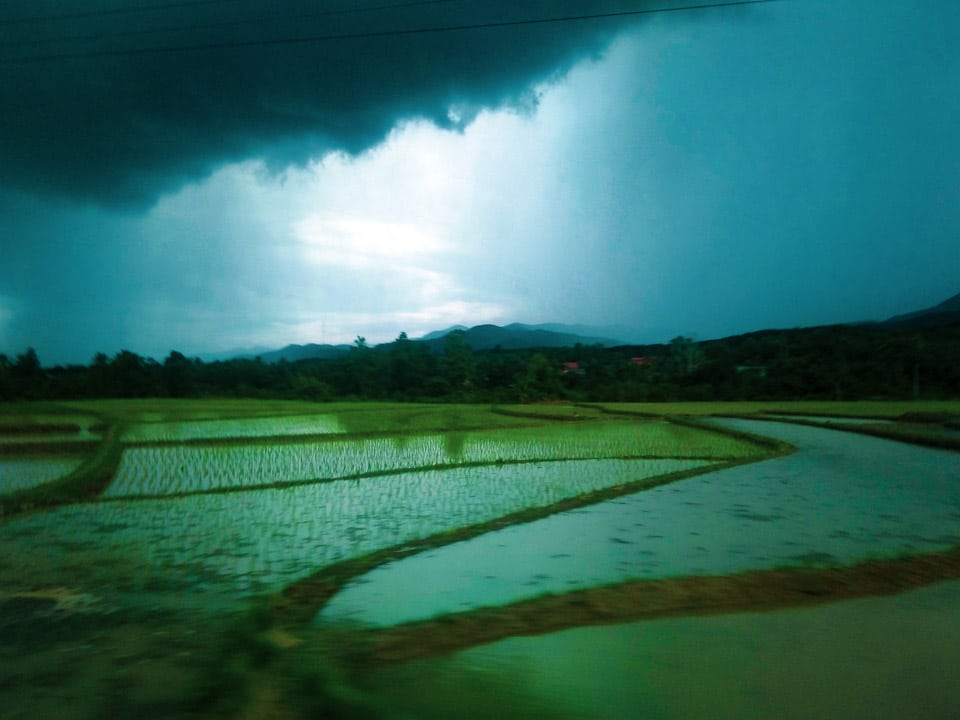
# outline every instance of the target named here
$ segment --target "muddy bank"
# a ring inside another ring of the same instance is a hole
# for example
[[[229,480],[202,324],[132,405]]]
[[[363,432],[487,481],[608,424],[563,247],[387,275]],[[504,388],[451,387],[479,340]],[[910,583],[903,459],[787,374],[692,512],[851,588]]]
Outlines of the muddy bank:
[[[585,625],[622,623],[636,620],[685,615],[705,615],[787,608],[855,598],[895,594],[945,580],[960,579],[960,545],[948,551],[916,557],[869,561],[842,568],[777,569],[726,576],[703,576],[633,582],[569,593],[561,596],[547,596],[506,606],[442,616],[431,620],[364,632],[371,648],[370,663],[392,663],[444,654],[518,635],[537,635]]]

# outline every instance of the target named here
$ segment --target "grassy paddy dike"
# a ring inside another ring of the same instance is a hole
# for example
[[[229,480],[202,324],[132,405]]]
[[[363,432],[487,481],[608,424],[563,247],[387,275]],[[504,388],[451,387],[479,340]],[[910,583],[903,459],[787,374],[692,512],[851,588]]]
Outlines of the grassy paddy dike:
[[[0,542],[15,551],[37,533],[58,533],[90,554],[115,531],[119,548],[136,546],[147,507],[152,529],[142,542],[164,549],[147,556],[157,593],[170,595],[165,613],[196,586],[241,595],[248,610],[226,625],[196,671],[206,678],[183,698],[164,704],[169,717],[315,717],[381,717],[386,713],[355,693],[346,673],[374,665],[451,652],[500,638],[550,632],[563,628],[664,616],[723,613],[821,603],[844,598],[892,593],[960,575],[960,548],[895,558],[873,558],[841,567],[785,567],[719,576],[645,579],[587,588],[385,628],[312,628],[313,617],[346,586],[377,567],[431,550],[717,470],[791,453],[790,444],[703,422],[707,415],[757,417],[818,425],[954,450],[960,449],[960,403],[734,403],[475,406],[222,400],[77,402],[0,408],[1,463],[71,456],[78,464],[63,476],[0,493]],[[85,592],[83,573],[59,578],[56,561],[48,571],[0,578],[0,604],[31,601]],[[184,513],[189,506],[217,508],[220,535],[201,532],[203,513]],[[72,523],[108,534],[93,539],[64,528]],[[187,558],[163,533],[200,548]],[[176,525],[187,514],[190,528]],[[105,595],[111,579],[100,579]],[[244,518],[238,528],[228,518]]]

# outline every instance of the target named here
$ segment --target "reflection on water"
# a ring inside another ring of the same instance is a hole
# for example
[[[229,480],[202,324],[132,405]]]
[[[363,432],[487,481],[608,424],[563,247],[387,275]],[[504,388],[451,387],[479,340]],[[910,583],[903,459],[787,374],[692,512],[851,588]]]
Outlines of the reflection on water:
[[[368,688],[396,710],[424,720],[457,719],[630,720],[683,720],[706,718],[713,720],[827,720],[944,720],[960,716],[960,686],[955,679],[960,660],[960,582],[950,582],[891,597],[862,599],[813,608],[711,617],[666,619],[620,625],[580,628],[534,638],[514,638],[462,652],[448,658],[414,662],[373,672],[366,680]]]
[[[729,573],[785,565],[849,564],[867,557],[943,549],[960,542],[960,455],[817,428],[770,422],[728,420],[725,425],[790,441],[800,449],[794,455],[714,472],[471,539],[375,569],[334,598],[321,615],[322,621],[348,619],[379,625],[389,625],[482,606],[504,604],[549,592],[556,593],[635,578]]]
[[[190,421],[141,423],[134,426],[124,434],[124,442],[169,442],[204,439],[247,438],[292,435],[340,434],[345,432],[336,415],[311,415],[256,418],[215,419],[205,420],[198,417]]]
[[[831,416],[795,415],[789,415],[777,413],[775,417],[790,420],[799,420],[824,423],[865,424],[889,424],[894,421],[888,419],[863,418],[853,417]]]
[[[0,555],[22,557],[31,552],[43,553],[45,560],[30,571],[35,583],[40,569],[49,567],[51,575],[94,579],[89,562],[79,563],[78,573],[66,573],[65,566],[75,560],[79,551],[112,559],[98,583],[116,588],[128,584],[162,598],[173,588],[189,588],[191,601],[204,596],[224,601],[272,591],[326,565],[394,545],[624,483],[703,466],[705,461],[657,459],[649,460],[592,460],[457,468],[315,484],[283,489],[153,500],[79,504],[14,519],[5,524],[0,539]],[[126,584],[116,557],[127,557],[137,572]]]

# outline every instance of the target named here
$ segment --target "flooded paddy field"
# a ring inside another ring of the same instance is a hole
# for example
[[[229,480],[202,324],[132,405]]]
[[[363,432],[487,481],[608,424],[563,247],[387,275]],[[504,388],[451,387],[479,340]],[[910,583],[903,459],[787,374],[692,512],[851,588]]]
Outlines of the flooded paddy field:
[[[463,719],[609,720],[709,718],[719,720],[807,720],[811,718],[854,720],[944,720],[958,716],[960,692],[955,676],[960,656],[960,582],[948,582],[890,597],[858,599],[811,608],[715,616],[669,618],[632,623],[583,627],[539,636],[512,638],[446,656],[391,666],[371,672],[365,679],[368,689],[388,706],[422,720]]]
[[[82,462],[82,458],[18,457],[0,456],[0,494],[34,487],[57,479],[71,472]]]
[[[846,565],[865,558],[941,550],[960,543],[960,454],[896,444],[869,437],[851,436],[817,428],[742,420],[713,420],[722,426],[778,437],[799,448],[793,455],[703,475],[489,534],[378,568],[336,597],[321,617],[350,619],[377,624],[395,624],[486,605],[503,604],[546,592],[555,593],[635,578],[732,573],[788,565]]]
[[[743,601],[723,617],[673,617],[631,622],[624,608],[547,627],[509,614],[516,604],[551,597],[555,607],[610,584],[736,578],[769,570],[833,572],[869,558],[923,555],[960,546],[960,455],[822,428],[752,420],[714,419],[714,430],[664,420],[665,412],[641,419],[573,406],[499,408],[431,405],[112,401],[72,404],[43,422],[52,429],[83,413],[103,447],[94,455],[43,454],[0,458],[34,464],[0,468],[0,499],[27,493],[0,525],[0,717],[317,717],[321,705],[329,717],[491,717],[591,718],[648,717],[833,717],[890,717],[908,701],[886,702],[881,677],[926,702],[911,717],[947,718],[957,699],[939,687],[938,662],[948,663],[960,609],[956,583],[942,583],[899,595],[757,614]],[[481,621],[484,607],[501,608],[511,629],[490,645],[467,639],[440,657],[381,666],[370,638],[430,617],[432,639],[441,639],[446,616]],[[886,651],[879,639],[883,622],[907,628]],[[57,491],[48,507],[31,502],[49,489]],[[823,415],[878,413],[826,407]],[[826,694],[802,692],[816,679]]]
[[[416,539],[611,486],[706,465],[707,461],[663,459],[618,460],[610,459],[461,467],[438,471],[422,471],[237,493],[207,493],[183,498],[130,500],[78,504],[9,521],[4,530],[9,553],[45,552],[53,562],[62,555],[67,562],[79,552],[131,557],[134,573],[121,584],[136,596],[142,587],[174,585],[190,588],[194,599],[212,593],[225,601],[277,591],[316,568]],[[105,590],[121,586],[118,566],[98,580]]]

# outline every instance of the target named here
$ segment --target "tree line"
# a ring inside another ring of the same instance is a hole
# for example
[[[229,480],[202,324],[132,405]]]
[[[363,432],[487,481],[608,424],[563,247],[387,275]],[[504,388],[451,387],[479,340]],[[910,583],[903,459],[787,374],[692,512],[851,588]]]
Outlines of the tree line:
[[[165,397],[259,397],[316,400],[374,399],[473,402],[530,402],[551,399],[579,401],[621,401],[960,398],[960,326],[950,326],[916,332],[897,332],[865,326],[829,326],[794,330],[772,330],[702,342],[680,336],[665,344],[613,347],[584,345],[562,348],[472,350],[461,330],[447,335],[442,350],[401,335],[391,343],[371,347],[360,337],[347,352],[333,358],[267,363],[258,358],[205,362],[173,350],[162,362],[124,350],[111,357],[98,352],[88,365],[44,367],[33,348],[12,358],[0,354],[0,400]]]

